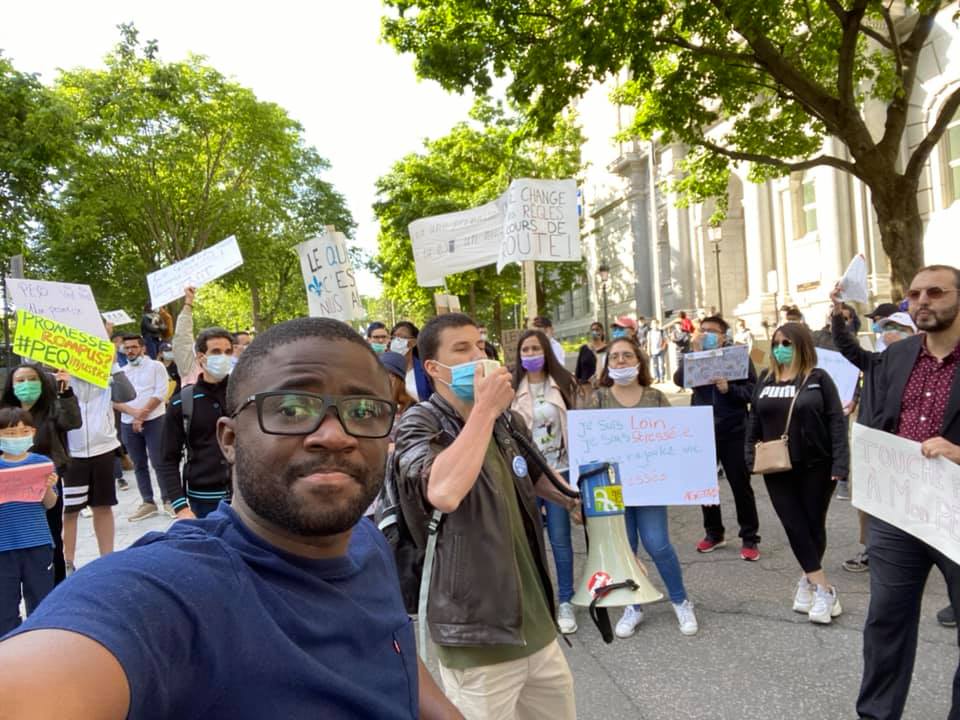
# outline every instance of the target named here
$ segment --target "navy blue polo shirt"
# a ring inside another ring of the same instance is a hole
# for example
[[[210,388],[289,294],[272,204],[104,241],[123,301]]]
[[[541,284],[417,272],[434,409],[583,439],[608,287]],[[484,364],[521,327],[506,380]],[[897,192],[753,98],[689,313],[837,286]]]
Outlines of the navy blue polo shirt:
[[[178,521],[165,533],[148,533],[129,549],[106,556],[85,567],[51,593],[13,635],[38,629],[64,629],[88,636],[104,646],[120,661],[132,690],[129,718],[140,719],[231,717],[237,720],[341,718],[416,718],[418,714],[418,670],[412,626],[403,605],[392,555],[381,533],[365,518],[354,529],[346,557],[329,560],[311,560],[285,553],[254,535],[228,505],[224,504],[203,520]]]

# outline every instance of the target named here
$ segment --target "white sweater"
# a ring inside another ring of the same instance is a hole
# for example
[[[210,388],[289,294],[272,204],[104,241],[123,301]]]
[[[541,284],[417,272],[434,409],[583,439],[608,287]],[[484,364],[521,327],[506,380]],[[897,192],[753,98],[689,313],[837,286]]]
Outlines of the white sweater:
[[[84,381],[74,378],[72,382],[72,388],[78,400],[82,419],[82,426],[67,433],[70,456],[80,458],[96,457],[113,451],[120,446],[114,421],[114,413],[111,400],[111,390],[100,388]]]

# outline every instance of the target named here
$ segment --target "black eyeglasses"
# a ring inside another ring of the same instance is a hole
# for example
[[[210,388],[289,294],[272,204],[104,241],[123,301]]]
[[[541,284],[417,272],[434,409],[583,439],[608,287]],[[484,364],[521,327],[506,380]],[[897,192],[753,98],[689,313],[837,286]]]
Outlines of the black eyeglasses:
[[[230,417],[235,419],[247,406],[256,404],[259,426],[264,433],[278,435],[309,435],[318,429],[329,410],[333,409],[344,431],[349,435],[361,438],[382,438],[389,434],[393,425],[397,406],[393,402],[370,396],[343,396],[321,395],[307,392],[279,390],[254,394],[247,398]]]
[[[793,343],[788,339],[783,339],[780,341],[774,341],[772,344],[773,347],[791,347]]]
[[[906,294],[908,300],[912,303],[918,302],[925,292],[929,300],[936,300],[941,299],[945,295],[952,292],[957,292],[958,288],[946,288],[935,286],[926,288],[908,290]]]

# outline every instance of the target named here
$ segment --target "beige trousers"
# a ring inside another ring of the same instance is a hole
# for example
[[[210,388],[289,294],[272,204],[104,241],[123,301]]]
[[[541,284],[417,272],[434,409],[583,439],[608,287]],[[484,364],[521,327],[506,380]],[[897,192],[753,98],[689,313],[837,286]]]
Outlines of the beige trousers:
[[[440,664],[440,673],[446,696],[463,714],[467,720],[575,720],[576,714],[572,674],[557,640],[542,650],[524,659],[462,670],[449,669]]]

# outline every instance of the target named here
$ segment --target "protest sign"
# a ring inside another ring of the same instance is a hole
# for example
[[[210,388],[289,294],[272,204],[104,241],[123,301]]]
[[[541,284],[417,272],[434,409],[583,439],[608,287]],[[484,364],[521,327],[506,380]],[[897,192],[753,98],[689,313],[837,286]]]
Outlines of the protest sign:
[[[473,209],[419,219],[409,224],[408,229],[411,240],[418,284],[423,287],[434,287],[444,285],[444,276],[496,263],[503,232],[503,217],[502,198]]]
[[[846,359],[841,353],[823,348],[816,348],[817,356],[817,366],[827,372],[837,387],[841,402],[845,404],[852,402],[860,377],[860,370]]]
[[[623,486],[624,503],[629,506],[715,504],[719,502],[712,407],[702,407],[583,410],[571,411],[568,415],[569,463],[572,486],[576,487],[579,466],[595,462],[618,463]]]
[[[437,315],[441,315],[451,313],[457,313],[461,312],[461,307],[459,297],[455,295],[451,295],[443,293],[435,293],[434,296],[435,307]]]
[[[157,309],[183,296],[185,286],[200,287],[224,275],[243,264],[243,260],[235,237],[231,236],[213,246],[173,264],[146,275],[153,309]]]
[[[39,316],[22,309],[17,311],[17,324],[13,351],[19,355],[67,372],[76,377],[103,388],[108,387],[110,375],[116,352],[112,342],[55,320]]]
[[[361,319],[366,315],[358,293],[355,278],[344,235],[328,225],[323,234],[298,245],[296,249],[299,256],[303,278],[306,289],[310,316],[334,318],[346,322]]]
[[[517,347],[520,336],[526,331],[521,328],[517,329],[509,329],[503,330],[501,338],[505,365],[510,366],[515,364],[517,357]]]
[[[839,283],[841,290],[841,299],[863,303],[868,303],[867,270],[865,256],[857,253],[851,261]]]
[[[40,502],[45,494],[48,487],[48,478],[54,471],[54,466],[52,462],[45,462],[17,467],[13,467],[0,469],[0,504],[12,502]]]
[[[724,379],[729,381],[747,379],[750,359],[750,351],[748,345],[731,345],[711,350],[687,353],[683,355],[684,381],[684,388],[691,388],[710,384],[719,379]]]
[[[7,282],[10,298],[16,309],[21,310],[69,325],[96,337],[107,338],[104,324],[91,289],[88,285],[25,279],[8,278]]]
[[[852,471],[855,481],[852,485],[852,503],[861,510],[895,526],[939,550],[956,562],[960,562],[960,467],[945,458],[928,459],[922,456],[919,443],[855,423],[853,430],[852,457]]]
[[[133,323],[134,321],[123,309],[118,310],[103,312],[102,317],[107,321],[111,323],[115,326],[118,326]]]
[[[505,194],[505,202],[503,235],[497,262],[498,273],[509,263],[529,260],[550,261],[575,261],[581,259],[577,205],[577,189],[575,180],[539,180],[526,178],[513,181]]]

